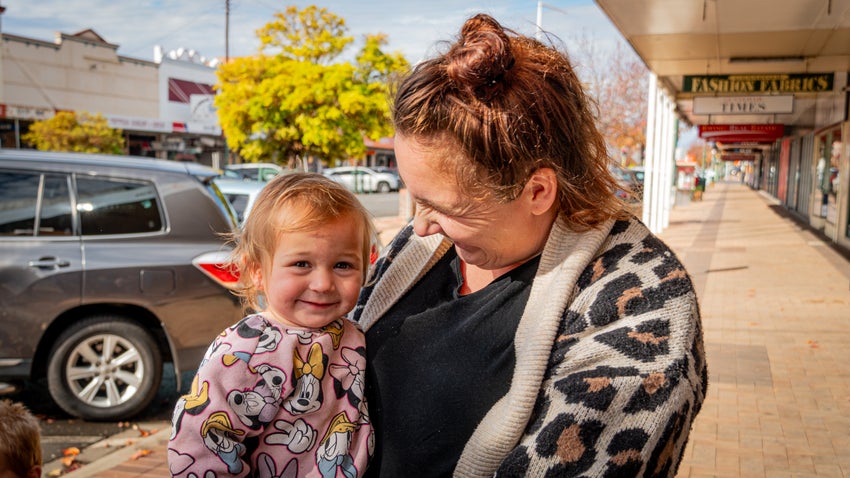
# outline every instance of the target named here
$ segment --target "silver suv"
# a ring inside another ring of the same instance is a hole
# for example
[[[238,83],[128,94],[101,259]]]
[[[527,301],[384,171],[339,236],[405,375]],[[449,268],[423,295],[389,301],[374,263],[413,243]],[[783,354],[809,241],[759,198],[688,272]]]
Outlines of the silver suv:
[[[236,228],[232,209],[212,180],[218,172],[197,164],[139,158],[12,150],[0,150],[0,381],[6,384],[46,378],[50,395],[63,410],[75,416],[92,420],[126,419],[142,411],[159,392],[164,362],[172,363],[179,383],[180,373],[196,369],[207,346],[222,329],[240,319],[240,305],[227,288],[235,284],[236,277],[220,267],[227,253],[220,235]]]

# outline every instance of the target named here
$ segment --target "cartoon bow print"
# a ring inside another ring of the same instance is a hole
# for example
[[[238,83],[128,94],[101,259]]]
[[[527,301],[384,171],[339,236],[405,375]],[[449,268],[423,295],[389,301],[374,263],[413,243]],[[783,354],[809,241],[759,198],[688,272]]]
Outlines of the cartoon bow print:
[[[313,375],[319,379],[323,378],[324,372],[324,367],[322,357],[322,348],[318,343],[314,343],[311,347],[309,352],[308,359],[306,362],[300,357],[296,349],[293,354],[294,370],[294,378],[298,379],[303,375]]]

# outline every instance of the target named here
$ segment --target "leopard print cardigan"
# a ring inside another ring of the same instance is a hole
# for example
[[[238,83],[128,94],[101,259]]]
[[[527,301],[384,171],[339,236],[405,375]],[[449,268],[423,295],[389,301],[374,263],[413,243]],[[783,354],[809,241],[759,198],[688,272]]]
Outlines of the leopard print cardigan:
[[[493,406],[468,441],[455,470],[455,477],[513,476],[619,476],[674,477],[693,423],[707,391],[707,373],[698,304],[692,281],[675,254],[634,216],[626,220],[612,221],[588,232],[576,232],[556,221],[543,252],[529,298],[515,337],[516,366],[509,392]],[[452,246],[443,236],[416,237],[410,224],[400,232],[378,260],[351,316],[366,330]]]

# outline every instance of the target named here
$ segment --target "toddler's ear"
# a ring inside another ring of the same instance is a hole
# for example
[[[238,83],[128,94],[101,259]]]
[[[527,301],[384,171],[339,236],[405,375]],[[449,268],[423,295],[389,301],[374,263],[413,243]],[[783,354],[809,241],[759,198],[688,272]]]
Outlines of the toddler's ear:
[[[42,474],[42,466],[40,465],[34,465],[29,471],[26,476],[26,478],[41,478]]]
[[[258,266],[252,266],[249,271],[250,276],[253,283],[258,291],[264,291],[264,284],[263,279],[262,268]]]

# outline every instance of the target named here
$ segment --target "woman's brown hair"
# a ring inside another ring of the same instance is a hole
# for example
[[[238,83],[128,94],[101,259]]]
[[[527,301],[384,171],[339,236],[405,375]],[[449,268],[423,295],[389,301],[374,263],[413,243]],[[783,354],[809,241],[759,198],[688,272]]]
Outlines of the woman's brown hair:
[[[475,197],[491,197],[507,202],[516,198],[533,172],[540,168],[552,168],[557,175],[559,215],[573,228],[579,230],[594,227],[607,219],[622,215],[622,202],[614,195],[618,185],[608,169],[610,161],[603,136],[596,127],[592,101],[588,98],[566,55],[552,47],[503,27],[489,15],[479,14],[466,21],[456,42],[443,54],[420,63],[399,84],[393,103],[393,122],[398,134],[412,138],[429,148],[448,151],[459,146],[466,160],[451,161],[447,158],[440,167],[456,174],[460,185]]]

